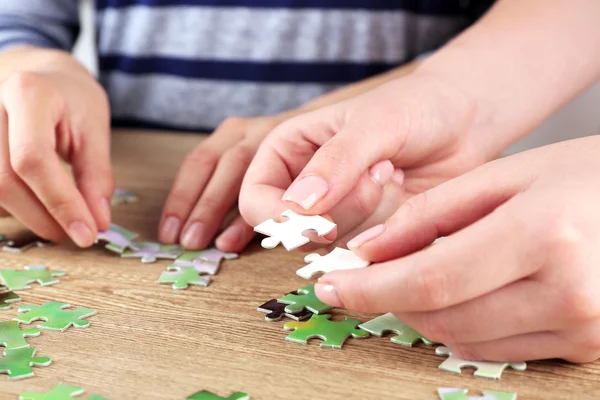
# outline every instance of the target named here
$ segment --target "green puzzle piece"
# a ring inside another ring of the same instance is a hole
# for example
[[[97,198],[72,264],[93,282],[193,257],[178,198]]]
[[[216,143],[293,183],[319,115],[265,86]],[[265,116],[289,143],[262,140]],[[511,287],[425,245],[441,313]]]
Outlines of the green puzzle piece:
[[[175,259],[183,253],[184,249],[177,245],[164,245],[160,243],[152,242],[136,242],[131,243],[139,250],[133,250],[129,249],[124,251],[120,256],[124,258],[140,258],[142,263],[153,263],[157,261],[157,259]]]
[[[36,328],[21,330],[17,321],[2,321],[0,324],[0,346],[4,346],[6,350],[16,349],[20,348],[29,347],[25,337],[34,337],[39,336],[40,330]]]
[[[6,310],[10,308],[10,304],[21,300],[19,296],[15,293],[11,291],[1,291],[5,289],[4,287],[0,287],[0,310]]]
[[[210,392],[205,390],[203,390],[192,395],[186,398],[186,400],[249,400],[250,398],[248,394],[241,392],[236,392],[232,394],[227,398],[221,397]]]
[[[162,273],[158,281],[160,283],[172,283],[172,287],[177,290],[186,289],[189,285],[208,286],[211,280],[209,276],[201,276],[197,270],[193,267],[183,267],[175,265],[172,265],[167,268],[169,270]]]
[[[85,393],[83,389],[77,387],[71,386],[64,384],[58,384],[55,388],[50,391],[46,393],[27,392],[23,393],[19,396],[19,400],[71,400]],[[108,400],[101,396],[97,395],[93,395],[86,400]]]
[[[369,332],[356,328],[360,321],[346,317],[344,321],[330,321],[331,314],[322,314],[318,315],[314,314],[308,321],[302,322],[293,321],[285,323],[284,329],[292,332],[286,338],[286,340],[304,344],[307,344],[308,339],[315,338],[319,338],[323,340],[319,347],[340,349],[347,338],[351,336],[355,338],[365,338],[369,336]]]
[[[307,309],[316,314],[322,313],[332,309],[332,307],[322,302],[316,297],[313,284],[301,288],[297,290],[298,294],[289,293],[277,300],[282,303],[288,304],[285,308],[285,313],[295,314]]]
[[[36,327],[43,329],[63,331],[72,325],[76,328],[85,328],[89,326],[90,322],[82,319],[95,315],[96,311],[83,307],[77,307],[73,309],[68,309],[71,305],[59,302],[47,302],[41,306],[34,306],[25,304],[19,307],[18,311],[24,313],[12,319],[26,324],[30,324],[34,321],[39,320],[45,321]]]
[[[483,391],[483,397],[477,396],[467,396],[468,389],[452,388],[438,388],[438,395],[441,400],[517,400],[517,394],[509,392],[489,391]]]
[[[111,251],[121,254],[128,248],[135,250],[139,249],[131,242],[136,239],[139,235],[136,233],[128,230],[115,224],[111,224],[108,230],[100,232],[98,232],[96,239],[96,243],[103,242],[107,242],[105,248]]]
[[[5,350],[4,356],[0,358],[0,373],[7,373],[10,380],[14,380],[28,378],[34,376],[32,366],[47,366],[51,364],[51,359],[48,357],[38,357],[34,358],[35,352],[35,348],[21,348],[19,349]]]
[[[30,289],[29,283],[36,282],[43,286],[51,285],[60,282],[55,278],[64,275],[63,271],[49,271],[45,265],[30,265],[24,267],[24,270],[20,271],[12,269],[0,270],[0,281],[10,290],[21,290]]]
[[[381,337],[384,334],[390,332],[397,334],[391,338],[391,342],[410,347],[418,341],[422,341],[425,345],[434,345],[435,343],[425,338],[416,331],[403,323],[395,317],[392,313],[388,313],[360,325],[358,327],[373,335]]]

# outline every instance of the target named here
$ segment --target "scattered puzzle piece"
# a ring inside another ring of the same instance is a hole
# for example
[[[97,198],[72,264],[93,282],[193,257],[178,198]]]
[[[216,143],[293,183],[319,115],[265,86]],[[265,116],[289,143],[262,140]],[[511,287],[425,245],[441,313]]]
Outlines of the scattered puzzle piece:
[[[284,325],[284,329],[292,332],[286,338],[286,340],[298,343],[307,344],[308,339],[315,338],[319,338],[323,340],[319,347],[340,349],[347,338],[351,336],[355,338],[365,338],[369,336],[369,332],[356,328],[360,321],[346,317],[344,321],[330,321],[331,315],[327,314],[316,315],[315,313],[308,321],[302,322],[288,322]]]
[[[208,276],[202,276],[192,267],[183,267],[175,265],[172,265],[167,268],[168,270],[162,273],[159,279],[158,283],[173,283],[172,287],[177,290],[186,289],[188,285],[207,286],[210,284],[211,278]]]
[[[95,315],[96,311],[83,307],[77,307],[70,310],[71,305],[59,302],[47,302],[41,306],[34,306],[25,304],[19,307],[18,311],[25,314],[17,316],[12,320],[27,324],[30,324],[35,321],[40,320],[44,322],[36,326],[42,329],[62,331],[73,325],[76,328],[87,328],[91,322],[83,319]]]
[[[352,251],[337,247],[332,251],[324,256],[314,253],[306,255],[304,259],[305,262],[310,264],[296,271],[297,275],[305,279],[310,279],[314,274],[331,272],[337,270],[347,270],[367,267],[371,263],[356,256]]]
[[[48,357],[34,357],[35,353],[35,348],[18,348],[20,349],[5,350],[4,356],[0,358],[0,373],[7,373],[10,380],[14,380],[28,378],[34,376],[32,366],[47,366],[51,364],[51,359]]]
[[[19,396],[19,400],[70,400],[81,395],[85,392],[83,389],[77,387],[71,386],[64,384],[58,384],[55,388],[45,393],[27,392],[23,393]],[[98,395],[93,395],[86,400],[107,400],[107,399]]]
[[[11,291],[6,290],[6,287],[2,286],[0,286],[0,310],[6,310],[10,308],[10,304],[21,300],[19,296],[15,293]]]
[[[280,215],[288,219],[286,221],[279,223],[271,219],[264,222],[255,227],[254,231],[271,237],[262,240],[261,244],[263,248],[271,249],[276,247],[280,242],[289,251],[297,248],[309,242],[309,238],[303,235],[304,232],[311,230],[316,231],[319,236],[324,236],[333,230],[337,225],[321,216],[309,216],[298,214],[291,210],[286,210]]]
[[[291,314],[297,314],[306,309],[313,313],[318,314],[329,311],[332,307],[322,302],[315,296],[314,285],[308,285],[297,290],[297,294],[289,293],[277,300],[287,305],[285,308],[285,312]]]
[[[112,196],[111,201],[111,206],[115,206],[126,203],[134,203],[138,201],[138,196],[134,193],[130,191],[120,188],[116,188]]]
[[[194,267],[199,273],[212,275],[216,274],[220,266],[220,262],[224,259],[230,260],[238,257],[238,255],[234,253],[226,253],[214,248],[200,251],[186,251],[176,259],[172,266]]]
[[[483,391],[483,396],[467,396],[468,389],[452,388],[438,388],[438,395],[441,400],[517,400],[517,394],[509,392],[489,391]]]
[[[258,307],[256,311],[267,313],[265,316],[265,321],[271,322],[280,321],[284,316],[288,318],[292,319],[296,321],[302,321],[308,319],[313,313],[305,309],[298,313],[285,313],[286,304],[279,302],[275,299],[272,299]]]
[[[36,235],[30,231],[22,231],[15,235],[10,238],[5,235],[0,235],[0,245],[2,246],[2,250],[10,252],[15,252],[19,253],[29,249],[33,247],[43,247],[51,244],[51,242]]]
[[[17,321],[2,321],[0,324],[0,346],[4,346],[6,350],[16,349],[20,348],[29,347],[29,345],[25,338],[28,337],[35,337],[40,335],[40,330],[36,328],[33,328],[21,330]]]
[[[139,235],[136,233],[128,230],[115,224],[111,224],[109,229],[98,233],[96,239],[96,243],[103,242],[107,242],[105,248],[111,251],[121,254],[127,249],[139,250],[133,242]]]
[[[500,362],[478,361],[471,361],[465,360],[455,357],[447,347],[442,346],[436,349],[436,354],[442,356],[448,356],[448,358],[438,367],[445,371],[460,374],[462,368],[471,367],[476,369],[474,376],[479,377],[483,377],[493,379],[500,379],[503,372],[508,366],[518,371],[522,371],[526,370],[526,362],[520,362],[506,363]]]
[[[192,395],[186,398],[186,400],[251,400],[248,394],[241,392],[236,392],[232,394],[226,398],[216,395],[209,391],[203,390]]]
[[[175,259],[181,255],[184,251],[179,245],[165,245],[153,242],[131,242],[138,250],[125,250],[120,256],[124,258],[141,258],[141,263],[154,263],[158,259]]]
[[[0,270],[0,281],[10,290],[23,290],[32,288],[28,284],[36,282],[43,286],[59,283],[59,280],[55,277],[64,276],[64,271],[49,271],[45,265],[32,265],[24,267],[24,270],[20,271],[12,269]]]
[[[420,340],[427,345],[434,345],[435,343],[425,338],[413,329],[403,323],[395,317],[392,313],[388,313],[360,325],[358,327],[373,335],[381,337],[386,333],[395,333],[396,335],[391,338],[391,342],[410,347]]]

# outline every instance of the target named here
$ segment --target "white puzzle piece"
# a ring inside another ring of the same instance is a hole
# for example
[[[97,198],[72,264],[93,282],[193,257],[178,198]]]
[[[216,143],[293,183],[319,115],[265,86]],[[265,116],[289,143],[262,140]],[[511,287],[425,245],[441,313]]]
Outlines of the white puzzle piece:
[[[274,249],[280,242],[289,251],[297,248],[308,243],[309,240],[303,233],[310,230],[316,231],[319,236],[324,236],[333,230],[337,225],[321,216],[307,216],[298,214],[291,210],[286,210],[280,215],[288,220],[279,223],[271,219],[264,222],[255,227],[254,231],[271,237],[263,239],[261,243],[262,247],[269,249]]]
[[[316,253],[309,254],[304,258],[304,262],[311,263],[296,271],[297,275],[305,279],[309,279],[314,275],[318,273],[326,273],[338,270],[349,270],[367,267],[371,262],[362,259],[349,250],[337,247],[325,256],[322,256]]]
[[[470,361],[461,359],[452,355],[451,350],[444,346],[436,348],[436,354],[440,356],[448,356],[448,359],[443,362],[439,367],[439,369],[449,372],[460,374],[462,368],[471,367],[476,369],[474,376],[479,377],[483,377],[493,379],[500,379],[504,369],[510,367],[518,371],[526,371],[526,362],[501,362],[479,361]]]

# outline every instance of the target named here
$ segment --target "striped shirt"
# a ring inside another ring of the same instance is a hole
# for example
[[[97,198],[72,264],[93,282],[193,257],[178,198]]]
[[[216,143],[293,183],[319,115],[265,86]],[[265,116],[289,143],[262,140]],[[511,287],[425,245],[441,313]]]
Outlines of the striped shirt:
[[[492,0],[96,0],[96,23],[100,81],[109,95],[114,126],[153,127],[177,130],[210,131],[228,116],[247,117],[269,115],[295,108],[326,92],[396,67],[440,46],[474,21],[491,4]],[[78,0],[0,0],[0,51],[11,46],[24,44],[71,50],[79,30]]]

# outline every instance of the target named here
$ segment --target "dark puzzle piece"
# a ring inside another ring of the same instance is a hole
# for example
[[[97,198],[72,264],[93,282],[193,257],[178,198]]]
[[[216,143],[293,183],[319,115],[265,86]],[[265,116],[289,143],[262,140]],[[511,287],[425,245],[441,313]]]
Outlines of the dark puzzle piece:
[[[286,313],[285,310],[287,304],[278,302],[276,299],[272,299],[263,304],[257,308],[257,311],[267,313],[265,316],[265,321],[271,322],[280,321],[284,316],[288,318],[292,319],[296,321],[302,321],[308,319],[313,313],[306,309],[296,313]]]
[[[10,252],[22,252],[33,247],[43,247],[51,244],[51,242],[44,239],[36,235],[32,232],[28,231],[23,231],[14,235],[10,235],[10,237],[4,234],[0,234],[0,246],[2,246],[2,250]]]

